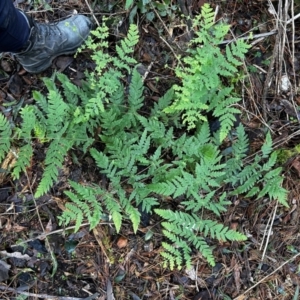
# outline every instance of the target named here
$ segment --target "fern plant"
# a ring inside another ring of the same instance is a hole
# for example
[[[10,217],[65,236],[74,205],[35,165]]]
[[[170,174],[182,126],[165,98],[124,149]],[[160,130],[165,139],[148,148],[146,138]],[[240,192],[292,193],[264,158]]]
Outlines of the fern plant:
[[[36,91],[34,95],[37,105],[26,106],[21,113],[23,121],[14,134],[26,144],[20,150],[19,159],[12,173],[15,178],[30,164],[34,144],[37,140],[47,146],[43,177],[36,190],[36,197],[46,193],[56,180],[65,156],[71,148],[80,149],[94,160],[99,173],[106,177],[109,186],[105,188],[94,182],[85,185],[70,181],[70,189],[64,192],[69,200],[63,213],[60,217],[60,223],[66,225],[75,220],[75,230],[78,230],[84,219],[88,220],[92,229],[99,223],[103,214],[108,214],[119,232],[123,222],[129,220],[136,232],[139,226],[142,211],[155,213],[163,220],[162,225],[165,238],[163,243],[165,264],[171,268],[192,265],[192,250],[198,250],[211,265],[215,264],[210,239],[242,241],[247,237],[216,221],[199,217],[206,211],[213,212],[217,219],[226,210],[234,196],[242,194],[249,197],[269,197],[287,206],[286,191],[282,186],[281,169],[276,167],[276,154],[272,153],[272,138],[268,134],[261,155],[257,154],[253,162],[245,163],[249,143],[243,126],[233,129],[233,116],[237,110],[229,106],[236,101],[232,95],[233,87],[226,88],[222,79],[235,77],[240,60],[248,47],[243,44],[231,45],[224,54],[215,46],[229,28],[222,25],[213,26],[211,9],[205,5],[199,20],[201,31],[196,39],[207,50],[214,51],[212,56],[203,57],[202,48],[191,52],[185,59],[186,69],[176,69],[182,81],[182,86],[178,85],[168,91],[152,107],[144,108],[144,87],[142,78],[135,67],[136,63],[132,56],[138,37],[137,26],[131,26],[127,38],[116,47],[117,58],[107,53],[107,27],[102,27],[92,33],[98,41],[88,40],[85,46],[93,51],[92,57],[96,65],[95,71],[86,75],[86,81],[81,88],[75,86],[64,74],[56,74],[54,78],[44,80],[48,92],[47,97]],[[212,134],[204,115],[195,115],[195,109],[210,111],[221,119],[221,128],[219,136]],[[226,154],[220,151],[221,141],[229,130],[234,130],[236,138],[232,142],[232,153]],[[0,134],[4,137],[11,134],[9,123],[0,114]],[[11,141],[0,139],[0,157],[4,157],[10,146]],[[198,124],[193,132],[185,132],[181,123],[182,112],[189,127]],[[165,198],[174,203],[176,211],[166,207]],[[217,71],[213,57],[225,64]],[[102,128],[95,144],[95,128]],[[130,75],[128,84],[123,80],[124,74]],[[204,78],[209,71],[213,78]],[[202,59],[202,63],[198,65],[197,59]]]
[[[136,208],[142,206],[142,210],[153,211],[166,221],[162,223],[164,236],[168,239],[162,244],[165,250],[162,254],[165,259],[166,264],[172,268],[191,264],[191,248],[197,248],[209,262],[214,266],[214,259],[212,249],[207,241],[207,237],[225,240],[246,240],[245,236],[215,221],[201,219],[198,214],[204,209],[210,210],[219,217],[231,203],[230,199],[233,195],[249,192],[243,185],[250,179],[255,178],[252,194],[259,196],[266,195],[279,201],[286,206],[286,191],[280,187],[283,179],[279,173],[279,169],[272,170],[276,158],[273,154],[268,157],[272,147],[270,137],[267,136],[266,142],[262,149],[262,156],[257,155],[253,163],[248,165],[242,162],[248,150],[248,141],[243,127],[239,126],[236,130],[237,137],[233,144],[231,154],[224,156],[219,149],[220,144],[210,132],[207,122],[202,124],[194,135],[183,134],[177,137],[176,132],[182,126],[177,122],[180,116],[166,127],[165,120],[170,120],[164,110],[174,98],[174,92],[170,89],[151,110],[146,119],[140,109],[143,102],[143,89],[141,76],[133,69],[128,95],[119,93],[115,103],[107,106],[99,119],[102,130],[100,137],[102,151],[95,148],[90,149],[90,153],[94,159],[101,173],[106,175],[109,182],[109,187],[106,191],[99,187],[94,187],[93,195],[99,199],[100,211],[108,210],[118,231],[121,226],[121,220],[127,216],[131,221],[136,231],[140,221],[140,213]],[[182,212],[174,212],[169,209],[158,208],[160,204],[159,199],[166,197],[173,199],[184,197],[181,201]],[[69,206],[60,219],[63,223],[75,218],[74,214],[79,213],[84,209],[72,199],[72,204],[78,207]],[[79,200],[86,202],[88,198],[81,192],[82,186],[74,186],[74,193]],[[272,187],[267,190],[262,187],[268,178],[273,178]],[[166,151],[174,160],[167,160],[163,158]],[[227,186],[231,187],[229,192],[224,191],[220,193]],[[259,164],[263,159],[265,164]],[[257,178],[255,173],[261,173]],[[98,222],[90,223],[93,226]],[[93,211],[92,205],[89,211]]]
[[[128,36],[117,49],[120,56],[113,58],[104,52],[108,44],[102,40],[107,36],[108,29],[105,26],[91,33],[95,36],[101,38],[98,44],[93,44],[96,50],[93,58],[99,62],[94,73],[86,75],[88,78],[87,83],[80,88],[71,83],[69,79],[63,74],[57,74],[50,78],[44,78],[44,83],[48,90],[47,96],[44,96],[41,92],[35,91],[33,97],[37,105],[29,105],[23,108],[21,112],[22,120],[21,126],[16,129],[16,138],[27,143],[20,148],[18,159],[12,172],[13,178],[19,178],[20,172],[25,170],[30,163],[33,153],[33,141],[38,141],[48,146],[44,163],[44,172],[40,182],[36,190],[35,196],[38,197],[49,191],[50,187],[55,183],[58,177],[58,171],[62,166],[65,158],[69,150],[73,147],[80,147],[85,152],[94,140],[93,136],[94,130],[99,125],[99,115],[104,109],[104,104],[119,91],[119,79],[122,75],[121,71],[125,65],[128,70],[128,63],[136,63],[130,56],[134,49],[134,45],[138,42],[136,26],[132,25],[129,31]],[[0,144],[0,159],[4,157],[8,150],[10,145],[11,130],[3,115],[0,115],[0,126],[2,138]],[[105,70],[106,66],[111,63],[115,66],[114,73],[111,69]],[[57,88],[55,82],[56,78],[59,81],[63,91]],[[87,43],[92,48],[90,39]]]
[[[185,66],[176,68],[176,74],[182,81],[182,85],[174,85],[176,99],[165,111],[169,113],[178,112],[183,113],[183,123],[187,123],[189,129],[194,128],[199,120],[203,122],[207,122],[206,115],[209,112],[220,120],[220,125],[219,136],[221,141],[226,137],[235,120],[235,115],[240,112],[233,105],[241,100],[233,94],[234,87],[231,83],[233,78],[237,76],[238,72],[237,67],[242,64],[242,60],[249,47],[243,40],[239,40],[231,44],[226,46],[225,53],[222,52],[218,45],[222,41],[229,30],[230,26],[220,23],[215,25],[214,18],[214,12],[208,4],[203,4],[201,14],[194,21],[194,25],[200,28],[195,33],[196,37],[192,40],[191,45],[192,48],[183,60]],[[224,83],[230,84],[226,87]]]

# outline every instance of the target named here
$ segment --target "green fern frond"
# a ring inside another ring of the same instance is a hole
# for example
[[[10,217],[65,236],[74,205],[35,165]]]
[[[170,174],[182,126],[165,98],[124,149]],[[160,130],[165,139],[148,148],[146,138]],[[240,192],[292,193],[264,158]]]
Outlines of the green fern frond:
[[[165,116],[164,109],[166,109],[171,103],[173,99],[174,101],[174,90],[175,89],[171,88],[161,97],[159,99],[154,105],[152,109],[150,115],[153,117],[157,118],[163,116]]]
[[[170,223],[174,223],[176,225],[185,227],[189,227],[194,226],[194,225],[196,222],[194,216],[180,211],[176,211],[174,212],[170,210],[159,209],[155,209],[155,213],[159,215],[161,217],[166,220]]]
[[[282,171],[282,168],[277,168],[273,170],[271,170],[264,175],[263,181],[263,189],[258,193],[258,197],[260,198],[266,196],[264,195],[268,195],[270,199],[276,200],[283,205],[287,207],[288,207],[287,196],[287,190],[282,187],[283,179],[284,178],[280,175]]]
[[[75,227],[74,231],[77,232],[80,228],[81,225],[83,221],[83,214],[81,208],[73,204],[69,203],[67,203],[66,206],[66,210],[60,218],[65,224],[70,224],[68,223],[72,220],[75,220]],[[71,193],[66,192],[66,194],[70,199],[76,203],[77,203],[80,201],[77,197],[76,199],[76,195]]]
[[[240,233],[230,229],[222,224],[215,222],[217,221],[208,220],[204,220],[198,219],[197,222],[197,226],[199,226],[199,231],[203,232],[204,236],[209,236],[213,238],[218,238],[216,239],[221,240],[225,241],[227,240],[234,241],[242,241],[247,239],[246,236]]]
[[[228,61],[229,61],[232,66],[234,72],[235,71],[236,73],[237,69],[236,70],[235,66],[238,66],[242,64],[242,62],[233,56],[232,49],[237,50],[237,46],[234,44],[233,44],[231,45],[226,46],[226,57]],[[245,53],[243,55],[242,51],[235,51],[235,53],[240,57],[238,58],[243,58]],[[232,71],[232,69],[228,70],[231,71]]]
[[[59,140],[54,140],[50,145],[47,151],[45,161],[45,169],[41,180],[36,191],[35,196],[37,198],[41,196],[45,193],[48,192],[51,187],[56,181],[58,177],[58,171],[62,166],[65,156],[70,148],[71,146],[70,141],[61,139]]]
[[[214,24],[214,15],[215,15],[213,10],[208,3],[205,3],[201,8],[201,14],[200,14],[202,18],[203,22],[202,26],[206,33]]]
[[[22,146],[19,150],[17,160],[14,166],[13,170],[12,175],[14,179],[19,179],[20,175],[21,172],[26,170],[26,169],[30,164],[31,159],[33,155],[33,149],[31,144],[29,144]]]
[[[83,92],[82,89],[81,89],[72,83],[71,83],[69,79],[65,74],[61,73],[57,73],[56,75],[57,79],[61,82],[64,92],[64,96],[65,98],[67,103],[74,105],[74,106],[78,104],[79,100],[79,98],[81,102],[86,103],[87,99],[87,93]]]
[[[194,230],[195,222],[191,227],[187,227],[179,225],[175,225],[167,222],[163,222],[162,225],[165,229],[163,231],[164,235],[173,243],[173,247],[168,243],[164,242],[162,245],[168,252],[166,258],[170,259],[171,257],[171,262],[175,261],[178,268],[182,268],[183,264],[189,268],[191,265],[191,258],[190,251],[191,245],[195,247],[213,267],[215,265],[214,258],[212,253],[212,249],[205,241],[203,237],[197,235]]]
[[[268,158],[270,154],[272,151],[272,140],[270,132],[268,132],[266,136],[265,142],[264,143],[261,149],[262,153],[262,158]]]
[[[22,123],[22,129],[20,132],[20,138],[22,138],[29,141],[32,136],[32,131],[35,129],[36,125],[36,115],[34,107],[30,106],[25,106],[21,111],[20,113],[22,117],[23,122]]]
[[[134,52],[134,48],[138,42],[139,41],[138,28],[135,24],[131,24],[129,30],[125,39],[121,41],[121,46],[117,45],[116,47],[116,51],[118,55],[118,58],[113,58],[114,65],[118,68],[122,69],[126,69],[130,73],[130,69],[129,65],[136,64],[137,62],[135,59],[129,56],[131,54]]]
[[[238,186],[235,191],[232,192],[232,195],[236,195],[245,193],[249,191],[258,181],[261,177],[262,176],[259,172],[255,172],[256,170],[251,168],[251,166],[246,166],[243,171],[243,175],[247,175],[248,178],[245,180],[241,181],[241,185]],[[244,171],[247,170],[247,173]]]
[[[12,133],[10,125],[8,121],[2,113],[0,113],[0,161],[3,159],[8,152],[10,148],[10,142]]]
[[[193,191],[190,192],[190,193],[193,197],[188,200],[182,201],[182,203],[185,207],[186,210],[189,211],[197,212],[201,210],[203,208],[207,208],[211,205],[209,203],[213,201],[213,198],[215,194],[215,191],[211,191],[211,192],[205,195],[198,195],[200,194]],[[216,214],[219,215],[219,214],[220,213]]]
[[[100,169],[107,169],[107,168],[109,164],[109,160],[107,156],[103,153],[102,152],[98,152],[95,148],[91,148],[90,151],[91,154],[95,161],[97,165]]]
[[[111,210],[111,217],[115,226],[117,232],[119,232],[121,228],[122,222],[122,220],[123,218],[121,213],[115,210]]]
[[[240,112],[231,106],[241,99],[231,96],[234,86],[225,87],[223,84],[223,78],[232,79],[238,71],[237,67],[241,65],[244,57],[249,47],[243,40],[233,45],[227,45],[225,55],[217,45],[223,40],[229,29],[228,25],[220,24],[214,24],[214,14],[209,5],[205,5],[202,8],[201,16],[195,18],[194,25],[200,27],[200,30],[195,32],[196,37],[192,41],[194,45],[202,44],[194,50],[190,50],[190,55],[182,59],[185,65],[184,68],[176,68],[176,75],[182,79],[182,86],[174,85],[175,95],[174,102],[163,110],[168,114],[182,112],[183,124],[186,124],[189,130],[196,127],[197,123],[202,123],[206,121],[205,115],[208,111],[212,111],[214,116],[221,118],[221,129],[219,133],[219,137],[220,141],[224,140],[233,126],[235,119],[234,115]]]
[[[142,107],[144,99],[143,94],[143,90],[144,90],[142,81],[141,76],[135,68],[132,72],[132,76],[131,81],[129,88],[129,99],[128,99],[132,113],[136,112],[138,109]]]
[[[163,222],[162,224],[165,229],[163,234],[176,245],[181,250],[185,251],[185,250],[191,248],[183,238],[191,243],[207,260],[211,265],[215,265],[212,249],[208,246],[203,237],[197,236],[196,232],[198,231],[202,232],[204,236],[207,236],[221,240],[231,240],[242,241],[246,239],[245,236],[235,231],[231,230],[225,226],[216,222],[217,221],[205,220],[200,219],[195,215],[191,215],[181,212],[173,212],[169,210],[156,209],[155,212],[169,222]],[[180,251],[170,251],[170,247],[168,247],[169,255],[172,255],[172,261],[176,261],[176,257],[178,256],[178,262],[182,262],[182,255]],[[191,261],[189,254],[184,255],[186,265],[190,265]]]
[[[119,201],[118,202],[116,198],[115,200],[115,196],[108,192],[103,192],[102,197],[105,207],[108,211],[112,219],[114,224],[117,231],[118,232],[120,231],[122,223],[123,217],[123,216],[121,213],[121,209]]]
[[[236,40],[235,42],[231,44],[226,47],[226,53],[228,61],[236,66],[238,66],[242,64],[241,61],[245,56],[245,54],[250,50],[248,49],[252,46],[246,43],[243,40],[239,39],[241,40]]]
[[[154,193],[166,196],[169,196],[175,193],[176,189],[176,186],[171,182],[159,182],[161,183],[150,184],[148,185],[148,189],[152,191]]]
[[[244,128],[240,123],[239,126],[236,128],[237,140],[233,143],[232,148],[232,155],[237,162],[239,162],[239,165],[246,156],[246,154],[248,150],[249,144],[248,138],[245,132]],[[228,163],[227,166],[229,167],[232,165]]]
[[[273,152],[269,157],[268,161],[263,165],[262,170],[264,171],[268,171],[275,166],[277,159],[277,153],[275,152]],[[278,170],[278,174],[277,175],[279,175],[279,173],[283,170],[280,168],[278,169],[276,170]],[[267,175],[265,175],[265,178],[268,179]]]
[[[66,209],[61,216],[58,216],[60,226],[63,222],[66,226],[67,225],[72,221],[74,220],[77,221],[77,216],[80,215],[79,218],[80,221],[82,218],[82,211],[75,205],[71,203],[67,203],[66,205]],[[76,203],[78,201],[75,195],[74,194],[73,201]],[[76,229],[80,227],[80,224],[77,224]]]
[[[46,97],[39,91],[34,90],[33,92],[33,96],[34,100],[38,103],[37,104],[44,114],[47,114],[48,112],[48,103]]]
[[[74,191],[75,192],[65,191],[65,193],[69,198],[72,202],[66,203],[66,209],[60,218],[60,222],[68,225],[70,221],[76,220],[75,231],[78,231],[85,217],[88,219],[90,225],[90,229],[95,228],[98,224],[103,214],[101,203],[98,201],[97,197],[99,194],[99,190],[91,187],[81,185],[75,182],[69,181],[70,184]]]
[[[131,206],[132,205],[128,206],[126,210],[125,210],[127,215],[128,215],[131,222],[132,222],[133,228],[134,233],[136,233],[140,224],[141,215],[137,208],[134,208],[135,207]]]
[[[165,268],[169,266],[172,271],[176,265],[179,269],[182,267],[182,259],[180,251],[173,246],[165,242],[162,242],[162,244],[163,248],[167,251],[161,252],[162,257],[164,257],[165,258],[164,265]]]

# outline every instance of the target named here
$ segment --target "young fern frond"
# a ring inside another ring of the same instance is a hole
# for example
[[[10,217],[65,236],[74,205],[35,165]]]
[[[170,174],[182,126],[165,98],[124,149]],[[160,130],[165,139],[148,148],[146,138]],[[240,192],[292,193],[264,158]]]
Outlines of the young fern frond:
[[[214,22],[215,14],[213,10],[210,6],[206,4],[207,5],[203,5],[201,11],[201,15],[200,13],[201,20],[203,20],[202,26],[201,27],[205,30],[202,30],[206,33],[208,33],[210,28],[214,25]]]
[[[136,25],[135,24],[131,24],[126,38],[125,39],[121,41],[121,45],[116,45],[116,50],[118,54],[118,58],[113,58],[114,65],[118,68],[122,69],[123,68],[130,72],[130,68],[129,65],[138,63],[137,62],[134,58],[133,58],[128,55],[133,54],[134,50],[134,48],[138,42],[139,40],[138,29]]]

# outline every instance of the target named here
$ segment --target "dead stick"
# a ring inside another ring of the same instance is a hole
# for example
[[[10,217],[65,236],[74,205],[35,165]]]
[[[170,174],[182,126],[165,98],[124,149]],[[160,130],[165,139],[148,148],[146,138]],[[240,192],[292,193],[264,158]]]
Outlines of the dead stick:
[[[22,291],[18,290],[19,289],[14,289],[6,286],[0,285],[0,290],[2,290],[12,292],[23,295],[28,296],[39,298],[55,300],[91,300],[97,298],[99,295],[99,293],[96,293],[88,297],[84,298],[70,297],[66,297],[52,296],[45,294],[39,294]]]
[[[243,293],[243,294],[233,299],[233,300],[237,300],[244,299],[244,295],[246,294],[258,285],[266,280],[278,271],[284,266],[291,261],[297,258],[300,254],[300,253],[298,253],[291,258],[286,261],[277,268],[272,272],[260,280],[259,281],[244,292]]]
[[[220,43],[219,44],[219,45],[231,43],[237,40],[250,40],[255,39],[262,38],[277,34],[279,32],[276,30],[272,30],[272,31],[264,33],[253,35],[241,36],[234,39],[229,40],[225,40]]]
[[[90,11],[93,18],[98,26],[99,28],[100,26],[100,25],[97,19],[94,14],[94,13],[89,4],[87,0],[85,0],[86,4],[88,7]]]

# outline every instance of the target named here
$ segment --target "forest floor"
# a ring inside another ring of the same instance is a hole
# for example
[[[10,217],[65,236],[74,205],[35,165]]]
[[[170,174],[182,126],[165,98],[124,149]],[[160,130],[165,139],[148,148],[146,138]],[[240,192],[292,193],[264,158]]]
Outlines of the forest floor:
[[[90,299],[134,299],[191,299],[195,300],[224,299],[257,299],[299,299],[300,275],[300,241],[299,237],[300,209],[300,154],[296,147],[300,143],[299,116],[298,108],[300,104],[299,83],[300,57],[300,18],[296,19],[297,6],[291,6],[294,2],[252,0],[212,1],[199,0],[157,1],[134,1],[144,3],[145,12],[124,10],[125,3],[112,1],[88,0],[26,1],[19,0],[14,3],[40,22],[54,22],[76,13],[82,13],[100,22],[104,16],[108,18],[112,44],[126,34],[131,17],[139,26],[140,40],[135,52],[135,60],[147,67],[151,64],[151,69],[145,81],[148,101],[156,101],[176,79],[173,70],[177,63],[177,55],[183,54],[191,37],[187,16],[194,17],[204,3],[209,3],[216,12],[216,20],[221,19],[231,25],[228,40],[252,34],[251,48],[245,59],[243,71],[247,78],[247,84],[242,85],[241,93],[243,98],[240,107],[245,115],[243,122],[248,131],[251,147],[253,153],[263,145],[265,124],[270,128],[276,149],[290,149],[283,164],[284,187],[288,190],[289,208],[282,207],[274,201],[239,199],[219,218],[222,223],[232,223],[232,215],[249,237],[245,243],[215,242],[216,267],[211,268],[202,257],[195,252],[192,269],[171,270],[163,268],[160,252],[161,234],[156,220],[149,218],[135,235],[129,225],[124,225],[118,235],[111,225],[100,225],[90,232],[84,225],[76,234],[73,227],[64,229],[58,226],[58,217],[64,208],[63,190],[68,186],[67,180],[71,178],[84,181],[94,176],[92,164],[86,157],[74,164],[71,158],[67,158],[58,182],[51,192],[34,202],[31,188],[39,176],[34,167],[17,181],[0,172],[0,299],[55,299],[59,300]],[[33,90],[45,91],[42,77],[50,77],[55,69],[66,74],[78,86],[84,78],[84,72],[93,70],[94,66],[87,50],[77,56],[62,56],[56,59],[48,70],[38,75],[28,74],[8,53],[1,57],[0,88],[0,109],[17,121],[20,108],[33,101],[32,94]],[[43,156],[44,149],[37,147],[35,157]],[[46,235],[52,248],[51,254],[44,243]],[[150,227],[154,234],[148,240],[144,238]],[[53,275],[54,261],[57,268]],[[4,164],[9,165],[9,156]],[[288,14],[284,14],[286,4]]]

